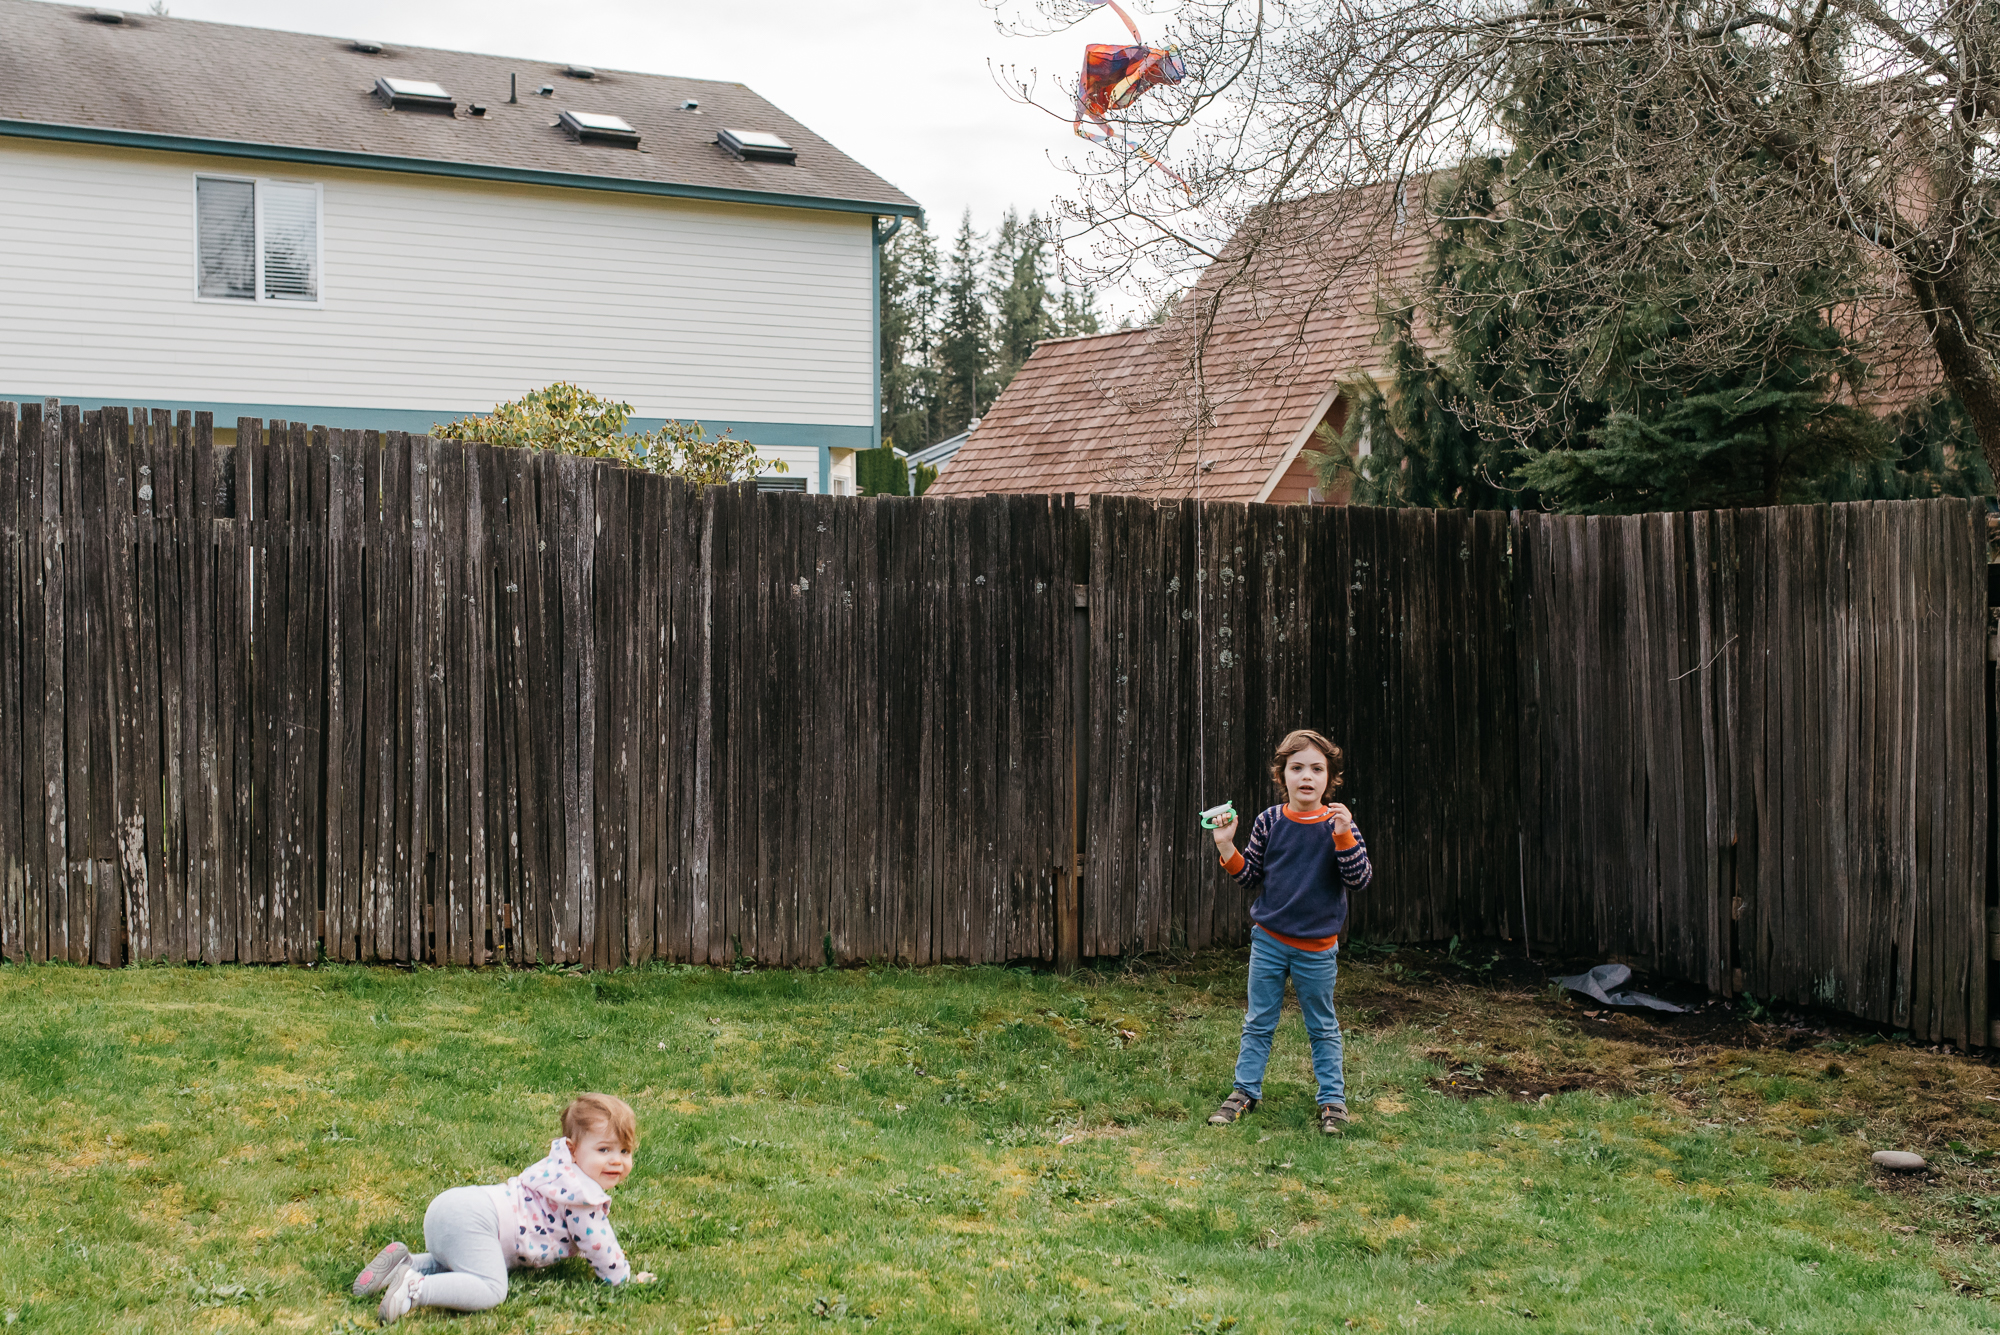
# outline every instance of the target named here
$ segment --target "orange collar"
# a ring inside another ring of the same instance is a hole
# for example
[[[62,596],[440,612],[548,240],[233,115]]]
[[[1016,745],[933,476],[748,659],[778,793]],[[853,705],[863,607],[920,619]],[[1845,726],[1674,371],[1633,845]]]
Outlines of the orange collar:
[[[1287,802],[1280,807],[1281,811],[1286,818],[1297,823],[1319,823],[1329,819],[1333,813],[1330,806],[1323,803],[1317,812],[1313,814],[1297,814],[1292,810]]]

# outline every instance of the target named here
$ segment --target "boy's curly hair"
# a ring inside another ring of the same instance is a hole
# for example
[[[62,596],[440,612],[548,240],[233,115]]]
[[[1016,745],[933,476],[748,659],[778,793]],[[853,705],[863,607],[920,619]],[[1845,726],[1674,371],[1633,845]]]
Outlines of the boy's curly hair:
[[[631,1107],[623,1099],[600,1093],[582,1093],[572,1099],[562,1113],[563,1135],[576,1145],[593,1130],[609,1130],[617,1139],[622,1149],[636,1151],[638,1140],[636,1117]]]
[[[1276,749],[1270,769],[1271,780],[1284,792],[1284,770],[1291,756],[1309,747],[1320,751],[1327,758],[1329,778],[1326,795],[1329,799],[1343,782],[1344,756],[1341,748],[1319,732],[1308,729],[1296,729],[1287,733]]]

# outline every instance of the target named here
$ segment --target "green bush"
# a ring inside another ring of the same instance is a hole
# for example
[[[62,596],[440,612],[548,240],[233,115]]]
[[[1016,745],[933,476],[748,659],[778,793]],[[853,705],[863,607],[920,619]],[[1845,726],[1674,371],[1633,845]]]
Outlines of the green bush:
[[[671,420],[653,432],[630,434],[623,430],[633,411],[630,404],[609,401],[567,382],[557,382],[514,401],[497,405],[491,414],[433,426],[432,434],[439,438],[566,453],[606,460],[650,472],[680,476],[697,487],[748,480],[765,473],[790,471],[782,461],[760,459],[753,444],[724,434],[709,440],[699,423]]]
[[[903,496],[909,494],[907,464],[892,447],[884,446],[879,448],[859,451],[855,457],[855,473],[858,494],[865,496],[882,494]]]

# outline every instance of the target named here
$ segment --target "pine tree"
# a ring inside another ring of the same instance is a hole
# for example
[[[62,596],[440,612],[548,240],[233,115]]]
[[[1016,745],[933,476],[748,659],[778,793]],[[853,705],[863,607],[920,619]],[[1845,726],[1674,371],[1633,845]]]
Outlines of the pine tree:
[[[989,409],[1039,341],[1052,337],[1099,333],[1102,327],[1093,292],[1063,283],[1056,295],[1048,225],[1034,212],[1024,220],[1010,208],[987,248],[965,214],[949,255],[941,258],[935,236],[921,223],[909,224],[883,247],[880,272],[882,417],[885,441],[911,453],[963,430],[971,418]]]
[[[991,401],[991,321],[981,280],[980,237],[973,231],[969,208],[964,215],[944,272],[942,322],[935,361],[939,411],[932,424],[945,437],[963,430]]]
[[[1096,308],[1094,291],[1088,288],[1074,289],[1065,277],[1061,290],[1059,324],[1061,337],[1070,337],[1101,333],[1100,317]]]
[[[1824,489],[1824,500],[1926,499],[1948,496],[1968,499],[1995,494],[1995,482],[1968,416],[1956,397],[1943,390],[1889,419],[1889,444],[1882,456],[1835,477]]]
[[[1057,322],[1051,310],[1047,265],[1048,241],[1045,226],[1034,212],[1023,223],[1011,208],[1002,221],[993,251],[995,328],[994,343],[993,393],[996,398],[1031,355],[1037,342],[1057,334]]]
[[[882,248],[880,279],[882,420],[885,440],[910,453],[942,438],[938,430],[937,376],[934,363],[940,320],[941,283],[935,239],[921,220],[905,227]]]
[[[1718,359],[1690,338],[1691,314],[1638,292],[1621,297],[1617,320],[1582,304],[1587,287],[1573,281],[1575,239],[1629,224],[1586,206],[1559,215],[1546,206],[1542,183],[1592,157],[1591,127],[1556,123],[1543,105],[1566,105],[1553,91],[1562,74],[1529,61],[1511,92],[1506,116],[1516,144],[1509,158],[1473,162],[1432,184],[1438,238],[1418,309],[1387,313],[1393,385],[1389,394],[1361,386],[1344,442],[1322,454],[1323,481],[1357,470],[1356,503],[1501,508],[1529,505],[1598,513],[1775,503],[1819,496],[1831,481],[1877,456],[1884,434],[1869,416],[1839,402],[1841,391],[1865,372],[1824,314],[1840,295],[1828,290],[1819,312],[1770,321],[1756,341],[1763,355]],[[1755,274],[1741,278],[1740,295],[1746,312],[1763,306]],[[1366,435],[1372,454],[1354,470],[1347,452]],[[1662,251],[1650,261],[1662,267],[1689,262]],[[1414,333],[1427,327],[1434,356]]]

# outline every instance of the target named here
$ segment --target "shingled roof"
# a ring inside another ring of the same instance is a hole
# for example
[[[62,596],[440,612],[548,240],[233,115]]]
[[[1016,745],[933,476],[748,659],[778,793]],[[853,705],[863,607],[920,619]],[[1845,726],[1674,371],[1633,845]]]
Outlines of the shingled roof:
[[[1042,342],[927,494],[1040,493],[1116,493],[1168,497],[1194,495],[1199,460],[1201,497],[1242,501],[1303,500],[1309,473],[1300,457],[1320,423],[1343,424],[1342,382],[1384,374],[1378,300],[1418,274],[1430,240],[1420,221],[1421,184],[1366,187],[1296,202],[1254,217],[1161,326]]]
[[[563,64],[385,44],[372,54],[349,40],[133,13],[104,23],[103,11],[24,0],[0,0],[0,134],[645,193],[883,214],[915,214],[916,202],[741,84],[604,69],[579,77]],[[438,83],[458,99],[456,113],[391,109],[373,90],[381,77]],[[620,116],[641,134],[638,148],[575,141],[556,123],[562,110]],[[714,142],[724,128],[773,133],[797,150],[796,165],[737,159]],[[519,103],[509,105],[509,75],[517,76]]]

